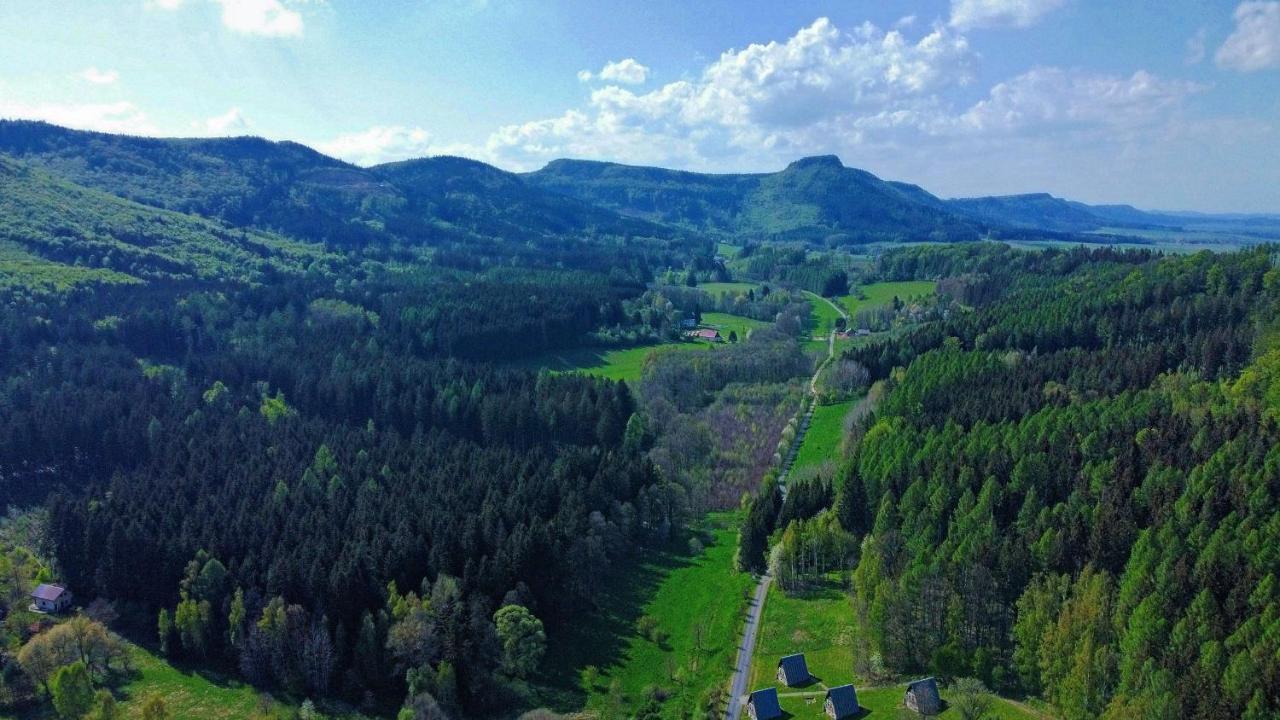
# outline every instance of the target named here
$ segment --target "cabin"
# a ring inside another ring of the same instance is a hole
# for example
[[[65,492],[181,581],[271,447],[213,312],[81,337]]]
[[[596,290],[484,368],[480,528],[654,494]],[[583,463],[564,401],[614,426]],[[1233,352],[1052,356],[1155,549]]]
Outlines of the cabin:
[[[776,688],[766,688],[750,693],[747,704],[747,714],[753,720],[779,720],[783,716]]]
[[[860,711],[855,689],[852,683],[832,688],[826,691],[824,707],[826,715],[833,720],[845,720],[857,717]]]
[[[808,670],[806,661],[803,654],[793,654],[782,658],[778,661],[777,674],[778,682],[790,687],[802,685],[811,681],[811,676]]]
[[[41,584],[30,594],[33,600],[32,608],[38,612],[53,613],[59,613],[64,611],[70,606],[72,599],[72,593],[63,586],[55,584]]]
[[[703,328],[695,331],[690,335],[693,337],[711,342],[720,342],[722,339],[720,334],[717,330],[709,328]]]
[[[922,715],[935,715],[941,712],[941,701],[936,681],[932,676],[909,683],[904,698],[904,703],[907,708]]]

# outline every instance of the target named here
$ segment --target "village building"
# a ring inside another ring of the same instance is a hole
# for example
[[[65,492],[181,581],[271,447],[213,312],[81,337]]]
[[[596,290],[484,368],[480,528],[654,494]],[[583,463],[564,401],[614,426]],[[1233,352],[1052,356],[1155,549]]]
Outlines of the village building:
[[[753,720],[777,720],[783,717],[776,688],[766,688],[751,693],[747,703],[747,714]]]
[[[70,606],[72,599],[72,593],[63,586],[55,584],[41,584],[30,594],[33,600],[32,608],[38,612],[53,613],[61,613]]]
[[[929,677],[909,683],[904,698],[904,703],[907,708],[922,715],[935,715],[941,713],[941,701],[935,677]]]
[[[811,677],[803,654],[793,654],[782,658],[778,661],[777,678],[780,683],[790,687],[802,685],[811,681]]]
[[[694,331],[688,335],[697,339],[705,340],[711,342],[719,342],[723,340],[718,330],[710,328],[703,328]]]
[[[860,711],[855,689],[852,683],[828,689],[825,698],[824,709],[827,716],[833,720],[844,720],[857,717]]]

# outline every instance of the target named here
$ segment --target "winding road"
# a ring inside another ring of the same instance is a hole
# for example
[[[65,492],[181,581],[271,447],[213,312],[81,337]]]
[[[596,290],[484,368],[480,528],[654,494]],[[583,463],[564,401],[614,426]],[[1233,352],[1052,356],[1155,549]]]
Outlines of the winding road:
[[[748,698],[748,682],[751,662],[772,576],[767,572],[760,577],[752,599],[749,603],[741,642],[739,646],[726,714],[726,720],[739,720]],[[803,417],[798,425],[796,436],[790,448],[779,477],[780,488],[785,498],[788,477],[793,463],[809,426],[816,403],[817,392],[816,383],[821,372],[834,358],[835,328],[828,332],[828,356],[819,364],[809,382],[809,392]],[[831,305],[848,323],[848,315],[842,307],[828,299],[807,293]]]

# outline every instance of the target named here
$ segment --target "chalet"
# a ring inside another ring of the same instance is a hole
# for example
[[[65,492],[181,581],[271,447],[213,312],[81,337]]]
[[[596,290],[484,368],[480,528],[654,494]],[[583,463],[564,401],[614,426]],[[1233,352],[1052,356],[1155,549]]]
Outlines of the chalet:
[[[709,328],[702,328],[691,333],[691,336],[695,338],[712,342],[718,342],[722,341],[721,335],[717,330]]]
[[[751,693],[747,703],[747,714],[753,720],[778,720],[783,717],[776,688],[766,688]]]
[[[65,610],[70,606],[72,599],[72,593],[63,586],[54,584],[40,584],[31,594],[33,601],[32,606],[36,611],[48,613],[59,613]]]
[[[792,687],[806,684],[812,679],[803,654],[793,654],[782,658],[778,661],[777,678],[780,683]]]
[[[904,698],[904,703],[907,708],[922,715],[938,715],[941,711],[941,700],[935,678],[929,677],[909,683]]]
[[[844,720],[857,717],[860,711],[855,689],[852,683],[832,688],[826,692],[824,708],[827,716],[833,720]]]

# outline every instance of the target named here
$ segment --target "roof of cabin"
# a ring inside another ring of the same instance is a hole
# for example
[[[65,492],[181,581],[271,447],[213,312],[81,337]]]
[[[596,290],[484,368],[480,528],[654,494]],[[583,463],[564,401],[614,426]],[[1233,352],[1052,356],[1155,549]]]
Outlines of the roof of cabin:
[[[825,696],[833,703],[836,719],[850,717],[856,714],[859,709],[855,687],[851,684],[829,688]]]
[[[52,602],[55,601],[67,591],[64,587],[54,584],[39,584],[31,594],[33,598]]]
[[[778,664],[783,670],[786,679],[790,682],[802,681],[811,677],[803,654],[792,654],[794,655],[784,656],[779,660]]]
[[[776,688],[771,687],[752,692],[748,702],[755,708],[757,720],[771,720],[782,717],[782,713]]]

